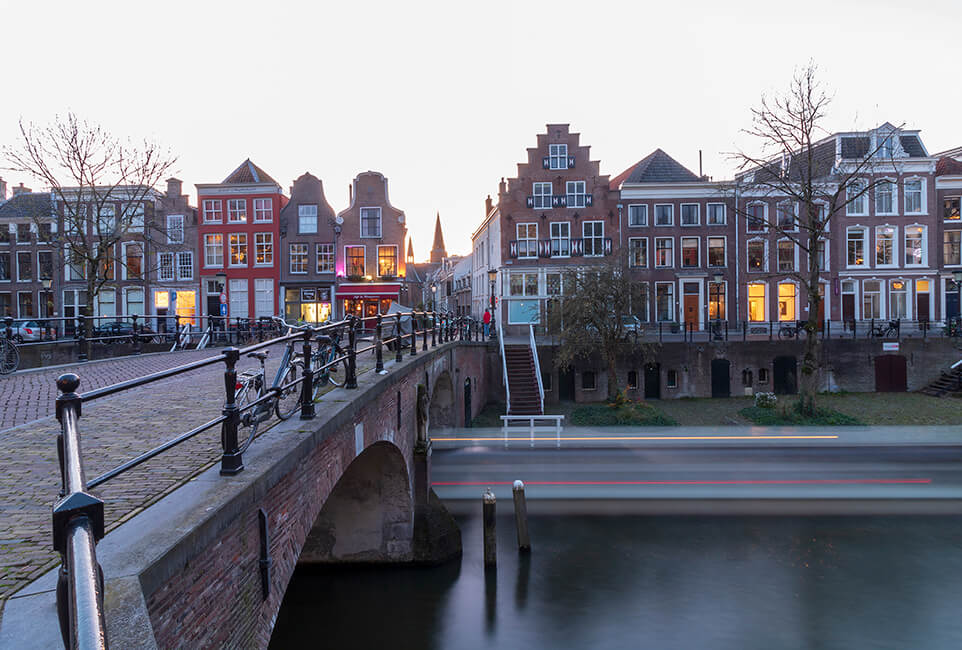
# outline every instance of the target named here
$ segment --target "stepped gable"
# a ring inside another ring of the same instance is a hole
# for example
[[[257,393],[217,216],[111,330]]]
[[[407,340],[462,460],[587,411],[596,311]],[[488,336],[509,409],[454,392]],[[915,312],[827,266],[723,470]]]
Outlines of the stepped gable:
[[[530,193],[529,179],[533,176],[541,176],[548,171],[542,167],[542,159],[548,150],[548,143],[568,143],[568,156],[574,156],[578,163],[578,167],[589,173],[582,175],[590,191],[598,184],[608,185],[609,175],[602,175],[600,171],[600,161],[590,160],[590,146],[580,144],[580,133],[570,133],[570,124],[547,124],[545,133],[537,134],[537,146],[526,149],[527,161],[517,164],[517,177],[507,179],[507,193],[517,193],[515,197],[523,202],[523,197]],[[586,160],[587,168],[581,166]],[[551,172],[560,174],[561,170]]]

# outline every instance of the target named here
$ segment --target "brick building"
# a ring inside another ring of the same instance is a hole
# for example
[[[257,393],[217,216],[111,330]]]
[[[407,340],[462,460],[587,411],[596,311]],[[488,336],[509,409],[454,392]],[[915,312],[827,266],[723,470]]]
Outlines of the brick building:
[[[176,322],[171,320],[174,315],[181,317],[181,323],[200,325],[198,315],[203,314],[197,269],[198,265],[198,226],[197,209],[190,205],[188,196],[182,193],[182,180],[171,178],[166,181],[166,192],[156,197],[153,210],[148,214],[148,222],[153,224],[151,237],[146,250],[150,262],[145,266],[145,270],[150,298],[150,313],[158,315],[154,327],[160,332]]]
[[[959,318],[962,314],[960,310],[960,295],[962,288],[962,221],[960,217],[960,203],[962,195],[962,147],[939,153],[935,180],[936,194],[937,225],[940,231],[936,239],[942,245],[937,247],[939,263],[939,305],[945,318]]]
[[[13,189],[13,196],[7,200],[5,183],[0,178],[0,317],[9,316],[20,319],[53,317],[58,315],[59,303],[56,298],[60,283],[56,273],[58,254],[52,235],[57,228],[50,193],[33,193],[21,184]]]

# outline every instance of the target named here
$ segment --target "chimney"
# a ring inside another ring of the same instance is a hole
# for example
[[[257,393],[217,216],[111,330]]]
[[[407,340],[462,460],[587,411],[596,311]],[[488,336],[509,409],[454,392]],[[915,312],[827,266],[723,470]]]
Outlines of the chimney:
[[[353,203],[353,184],[349,184],[349,205]]]
[[[0,176],[0,202],[6,201],[6,182]]]
[[[506,194],[506,184],[505,179],[506,178],[502,177],[499,186],[499,194],[502,195]]]
[[[182,194],[182,181],[176,178],[172,177],[172,178],[167,179],[167,188],[166,193],[168,197],[180,197]]]
[[[484,216],[486,217],[492,210],[493,206],[493,202],[489,193],[485,201],[485,211]]]
[[[12,189],[12,196],[17,196],[21,194],[31,193],[31,189],[24,186],[22,182],[17,186]]]

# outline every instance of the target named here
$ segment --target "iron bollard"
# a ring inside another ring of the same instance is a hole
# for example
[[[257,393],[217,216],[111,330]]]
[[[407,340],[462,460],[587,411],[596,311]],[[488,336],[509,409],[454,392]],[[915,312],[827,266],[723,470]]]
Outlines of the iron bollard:
[[[488,487],[483,494],[483,536],[484,564],[485,568],[497,566],[496,518],[496,497]]]
[[[81,315],[82,316],[78,316],[78,327],[79,335],[78,340],[79,352],[78,361],[87,361],[89,358],[89,342],[86,337],[86,317]]]
[[[138,331],[138,321],[137,323],[138,315],[133,313],[132,318],[132,328],[133,334],[134,354],[140,354],[142,350],[141,345],[140,337]]]
[[[515,513],[519,552],[530,552],[531,548],[530,536],[528,529],[528,523],[524,483],[520,479],[513,482],[513,497]]]
[[[432,342],[431,344],[432,348],[437,346],[437,312],[433,310],[432,314],[431,327],[431,334]]]
[[[417,353],[417,343],[416,339],[417,329],[417,312],[412,311],[411,318],[411,327],[412,331],[410,335],[410,342],[411,346],[410,351],[410,356],[414,357]],[[422,312],[422,316],[425,314]]]
[[[396,325],[394,341],[395,347],[395,362],[399,364],[403,361],[402,352],[402,343],[403,341],[401,325],[401,314],[399,313],[395,315],[396,320],[395,325]]]
[[[236,365],[240,355],[240,350],[233,347],[224,350],[224,359],[226,366],[224,378],[226,393],[226,402],[222,414],[227,418],[222,425],[222,458],[220,475],[235,475],[244,469],[242,455],[238,445],[238,428],[240,421],[239,408],[235,402],[236,396],[237,376]]]
[[[349,345],[347,375],[344,388],[348,389],[355,389],[358,387],[356,375],[356,330],[357,322],[355,319],[351,319],[348,325],[348,341]]]
[[[425,322],[425,326],[422,332],[422,351],[428,351],[428,343],[427,339],[428,335],[428,331],[427,322]]]
[[[382,315],[379,313],[376,318],[375,341],[376,366],[375,371],[380,374],[384,371],[383,356],[382,331]]]
[[[304,362],[303,378],[301,388],[301,411],[300,420],[306,420],[313,419],[316,415],[313,397],[313,392],[314,374],[311,361],[311,341],[312,331],[308,330],[304,332],[304,339],[302,351],[302,355]]]

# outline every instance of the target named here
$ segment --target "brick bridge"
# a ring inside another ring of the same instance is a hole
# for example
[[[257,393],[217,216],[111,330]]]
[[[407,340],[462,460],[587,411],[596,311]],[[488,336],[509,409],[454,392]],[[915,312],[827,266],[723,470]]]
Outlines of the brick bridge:
[[[482,343],[452,342],[387,365],[385,375],[368,372],[358,376],[358,390],[336,389],[319,398],[315,421],[287,420],[260,435],[244,456],[245,470],[234,476],[220,476],[215,465],[109,533],[98,545],[98,556],[105,574],[105,603],[108,637],[112,647],[266,647],[287,585],[298,563],[340,562],[437,562],[460,554],[460,533],[430,489],[430,445],[419,442],[418,425],[427,418],[427,431],[463,424],[467,408],[474,416],[486,402],[492,375],[488,348]],[[60,641],[53,592],[57,571],[51,571],[7,601],[0,630],[0,647],[11,641],[17,647],[59,647]],[[262,552],[265,521],[268,554]]]

